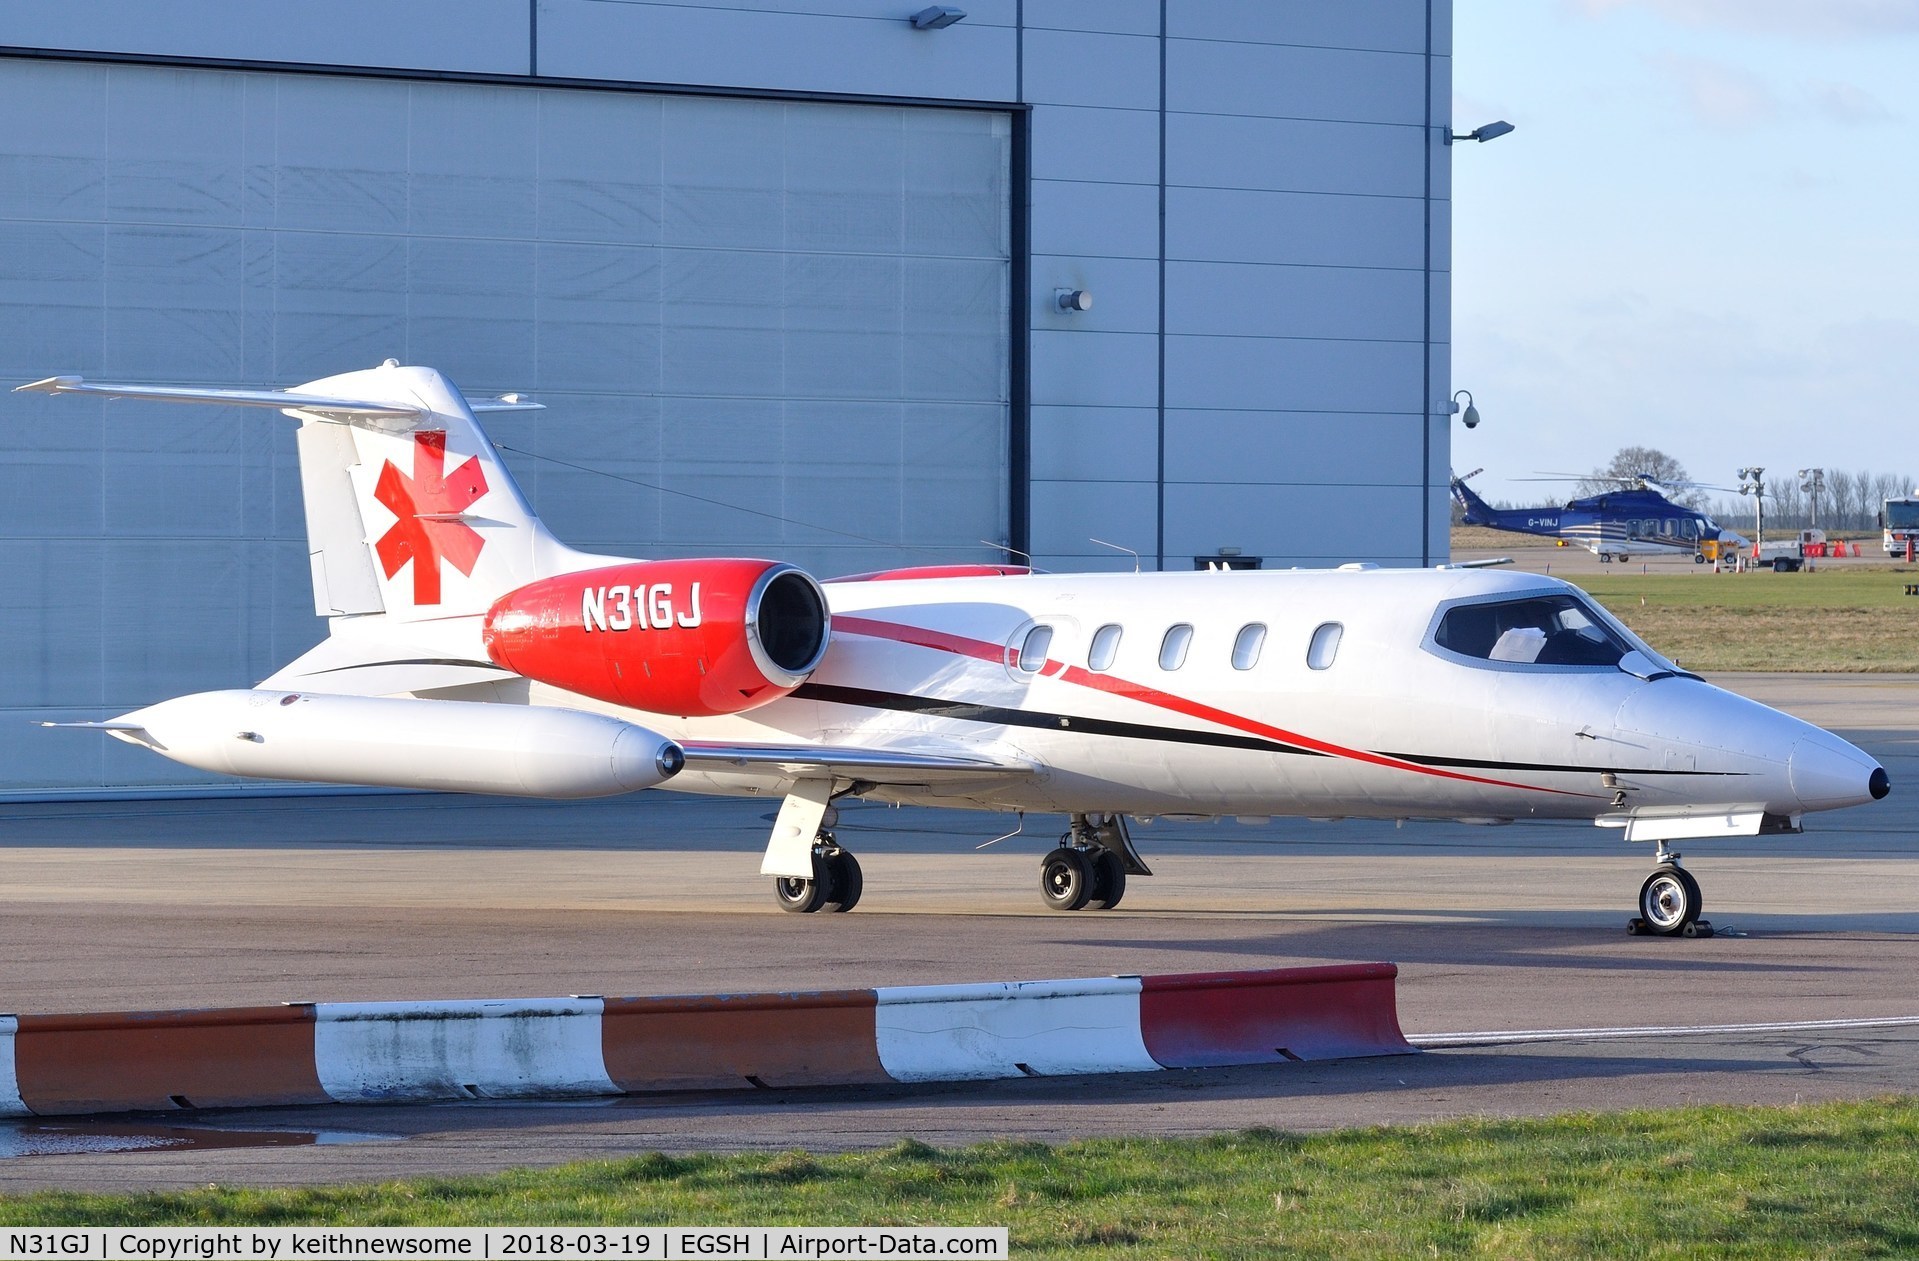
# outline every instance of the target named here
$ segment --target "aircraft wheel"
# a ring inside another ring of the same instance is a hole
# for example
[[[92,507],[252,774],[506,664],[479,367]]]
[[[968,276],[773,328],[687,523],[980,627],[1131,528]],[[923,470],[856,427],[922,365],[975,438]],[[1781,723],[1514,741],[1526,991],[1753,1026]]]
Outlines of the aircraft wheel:
[[[1607,552],[1600,552],[1597,557],[1602,564],[1608,564],[1612,562],[1613,558],[1611,553]]]
[[[1042,861],[1041,890],[1044,902],[1051,909],[1076,912],[1087,904],[1092,891],[1093,870],[1087,856],[1081,851],[1062,846],[1049,853]]]
[[[1677,935],[1698,919],[1703,908],[1703,898],[1697,881],[1682,868],[1667,865],[1656,868],[1642,885],[1639,900],[1640,912],[1647,928],[1658,935]]]
[[[863,892],[863,877],[859,863],[851,852],[841,848],[826,860],[831,884],[831,896],[825,908],[833,912],[845,912],[855,908]]]
[[[1115,908],[1123,898],[1126,890],[1127,876],[1124,864],[1119,855],[1108,849],[1101,849],[1091,857],[1092,876],[1090,893],[1086,905],[1088,909],[1107,910]]]
[[[1693,563],[1703,565],[1705,562],[1705,555],[1697,553],[1693,557]]]
[[[815,852],[812,862],[814,874],[812,879],[793,877],[776,877],[774,881],[775,898],[782,910],[793,913],[814,913],[826,906],[833,891],[833,871],[826,858]]]

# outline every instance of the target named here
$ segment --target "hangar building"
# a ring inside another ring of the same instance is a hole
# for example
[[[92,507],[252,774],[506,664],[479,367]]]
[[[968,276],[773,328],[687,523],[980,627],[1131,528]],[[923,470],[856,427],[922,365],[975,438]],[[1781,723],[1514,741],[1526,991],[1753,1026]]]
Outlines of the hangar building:
[[[1446,559],[1450,0],[958,0],[217,0],[11,0],[0,27],[0,381],[73,373],[103,380],[283,387],[392,358],[442,368],[473,397],[519,390],[548,405],[488,424],[538,511],[574,546],[646,556],[766,554],[830,574],[1028,551],[1045,568],[1185,567],[1227,554],[1239,563],[1420,565]],[[198,773],[84,734],[40,731],[30,720],[93,718],[185,692],[250,684],[315,642],[292,423],[269,413],[0,394],[0,662],[0,795],[204,788]]]

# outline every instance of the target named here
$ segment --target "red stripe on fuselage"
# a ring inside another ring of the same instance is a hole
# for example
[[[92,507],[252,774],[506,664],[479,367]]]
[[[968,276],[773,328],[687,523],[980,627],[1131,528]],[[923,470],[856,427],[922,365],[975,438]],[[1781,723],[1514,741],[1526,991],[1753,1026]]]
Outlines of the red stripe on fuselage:
[[[1170,693],[1048,659],[1039,672],[1073,684],[1326,755],[1456,781],[1561,795],[1592,796],[1585,794],[1449,771],[1314,739]],[[1008,650],[998,645],[940,631],[858,617],[833,617],[833,629],[994,662],[1008,662]],[[1065,667],[1054,676],[1050,668],[1057,664]]]

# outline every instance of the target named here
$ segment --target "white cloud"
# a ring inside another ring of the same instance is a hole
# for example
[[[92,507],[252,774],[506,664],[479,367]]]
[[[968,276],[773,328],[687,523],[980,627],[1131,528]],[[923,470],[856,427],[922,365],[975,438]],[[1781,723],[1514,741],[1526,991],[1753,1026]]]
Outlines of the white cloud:
[[[1855,84],[1842,82],[1814,82],[1806,85],[1806,94],[1816,112],[1831,121],[1850,126],[1869,125],[1894,121],[1895,116],[1876,96]]]
[[[1574,7],[1594,17],[1625,8],[1645,8],[1677,23],[1694,27],[1755,33],[1844,38],[1919,33],[1919,0],[1570,0]]]
[[[1724,130],[1745,130],[1772,121],[1779,114],[1779,103],[1771,88],[1758,76],[1737,67],[1706,59],[1665,55],[1654,59],[1656,65],[1668,75],[1695,116],[1706,125]]]

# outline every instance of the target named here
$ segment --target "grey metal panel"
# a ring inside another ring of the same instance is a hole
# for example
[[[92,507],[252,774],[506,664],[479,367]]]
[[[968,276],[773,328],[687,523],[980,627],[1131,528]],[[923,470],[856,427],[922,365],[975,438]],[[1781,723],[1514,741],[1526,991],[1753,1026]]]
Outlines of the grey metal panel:
[[[1424,272],[1414,270],[1219,263],[1171,262],[1166,269],[1167,328],[1175,333],[1232,336],[1297,337],[1420,342],[1423,338]]]
[[[1168,485],[1166,490],[1167,550],[1169,568],[1180,558],[1215,553],[1220,546],[1237,546],[1252,555],[1290,562],[1334,564],[1355,561],[1418,566],[1423,498],[1418,487],[1379,485],[1288,485],[1197,483]],[[1353,528],[1328,528],[1335,521],[1355,521]],[[1364,503],[1363,517],[1353,517],[1354,503]]]
[[[1158,184],[1159,174],[1159,117],[1157,111],[1052,105],[1035,107],[1030,116],[1033,173],[1040,178],[1115,183]]]
[[[183,224],[109,223],[105,233],[103,369],[150,379],[229,382],[242,376],[243,253],[240,228]]]
[[[459,383],[526,382],[534,377],[535,303],[533,290],[536,250],[532,241],[433,237],[408,238],[407,267],[409,294],[405,361],[434,365]]]
[[[1397,414],[1168,410],[1167,475],[1169,482],[1240,482],[1285,485],[1419,485],[1422,475],[1420,417],[1415,414]]]
[[[1010,101],[1014,98],[1016,33],[1008,26],[968,20],[941,31],[917,31],[904,19],[911,10],[901,7],[867,17],[643,3],[606,3],[595,0],[544,0],[539,15],[539,64],[541,73],[560,77],[955,100]]]
[[[1160,266],[1157,259],[1090,258],[1035,255],[1031,261],[1030,326],[1035,329],[1156,333],[1159,327],[1158,299]],[[1060,311],[1057,289],[1089,291],[1095,301],[1091,311]]]
[[[1167,46],[1167,92],[1169,109],[1194,112],[1420,125],[1425,119],[1425,58],[1420,55],[1169,39]]]
[[[1167,116],[1168,182],[1176,185],[1413,197],[1424,196],[1422,164],[1429,146],[1425,130],[1411,126],[1173,113]]]
[[[1168,34],[1172,37],[1251,43],[1288,44],[1404,52],[1424,51],[1427,0],[1342,0],[1338,3],[1275,4],[1270,0],[1209,0],[1202,4],[1170,4],[1167,9]]]
[[[1171,336],[1166,338],[1166,399],[1169,407],[1275,410],[1384,412],[1421,409],[1423,347],[1418,343],[1253,338]]]
[[[1158,37],[1162,7],[1161,0],[1045,0],[1026,7],[1024,14],[1026,30],[1050,29],[1133,34]],[[970,9],[967,20],[973,20]]]
[[[1159,80],[1160,42],[1156,37],[1035,29],[1027,29],[1024,40],[1024,99],[1030,103],[1127,108],[1156,111],[1159,107]]]
[[[1158,346],[1154,335],[1036,330],[1032,332],[1031,400],[1034,405],[1115,406],[1123,407],[1154,406],[1158,392],[1157,364]]]
[[[193,3],[155,4],[147,0],[9,0],[5,40],[10,46],[147,55],[506,74],[528,73],[529,7],[524,0],[347,0],[197,0]]]
[[[1034,253],[1091,257],[1157,258],[1159,246],[1159,193],[1156,187],[1144,185],[1084,183],[1035,179],[1031,185],[1032,247]]]
[[[47,222],[34,219],[12,220],[0,217],[0,274],[7,278],[0,290],[0,371],[26,381],[44,374],[45,365],[56,360],[72,366],[61,370],[79,373],[97,372],[102,363],[103,307],[106,280],[107,230],[101,222]],[[23,216],[39,215],[26,198],[19,200]],[[68,415],[65,423],[71,425],[78,418]]]
[[[535,365],[530,387],[646,394],[661,390],[663,281],[660,251],[634,249],[618,244],[546,241],[536,247],[533,282],[535,291],[534,319],[538,330]]]
[[[977,559],[983,554],[970,546],[971,541],[1001,539],[1007,510],[1007,432],[1003,410],[991,405],[918,402],[906,404],[902,429],[903,538],[911,543],[936,549],[933,556],[950,560]],[[992,548],[984,549],[985,559],[1000,559]]]
[[[494,238],[524,238],[534,233],[537,179],[539,174],[537,113],[523,88],[469,84],[446,84],[410,91],[407,125],[408,184],[407,201],[408,230],[414,234]]]
[[[1145,555],[1149,568],[1157,544],[1154,537],[1157,497],[1153,482],[1072,480],[1074,481],[1033,481],[1032,529],[1034,554],[1073,555],[1096,555],[1105,550],[1089,541],[1095,538]]]
[[[531,501],[539,503],[542,519],[557,535],[581,550],[620,551],[637,539],[659,539],[663,515],[681,511],[678,499],[663,494],[661,400],[648,394],[565,392],[556,389],[540,391],[547,410],[529,415],[495,414],[486,417],[487,430],[497,446],[506,445],[519,449],[502,453],[507,465]],[[531,428],[516,434],[507,422],[517,419]],[[547,459],[524,457],[519,450],[536,452]]]
[[[7,592],[7,614],[0,618],[0,657],[7,665],[0,673],[0,706],[96,705],[105,699],[101,669],[104,632],[99,611],[108,586],[104,560],[108,547],[98,539],[0,539],[0,590]],[[139,616],[123,619],[138,622]]]
[[[69,66],[21,63],[0,77],[0,116],[8,120],[5,152],[0,154],[0,217],[94,221],[105,218],[106,164],[99,142],[105,127],[105,67],[91,67],[77,73]]]
[[[1167,193],[1167,255],[1168,259],[1423,269],[1425,265],[1425,203],[1422,199],[1234,190],[1170,188]]]
[[[538,235],[547,240],[585,241],[632,245],[660,243],[662,232],[666,98],[630,93],[553,92],[540,94],[537,101],[540,162],[536,212]]]
[[[1158,474],[1158,411],[1153,408],[1042,406],[1033,408],[1030,423],[1033,478],[1046,481],[1071,481],[1094,475],[1102,479],[1151,482]]]

